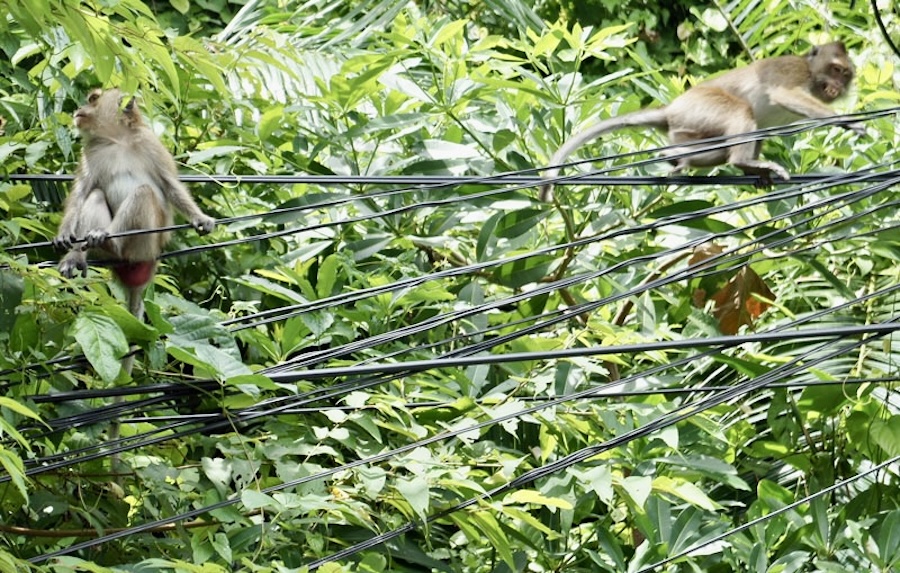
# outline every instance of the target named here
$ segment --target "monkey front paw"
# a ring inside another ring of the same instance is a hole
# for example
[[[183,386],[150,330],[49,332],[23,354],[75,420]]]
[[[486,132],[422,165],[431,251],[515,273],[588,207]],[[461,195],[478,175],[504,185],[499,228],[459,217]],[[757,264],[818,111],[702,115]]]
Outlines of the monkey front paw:
[[[85,237],[85,242],[83,248],[83,250],[102,247],[105,244],[109,237],[109,232],[101,229],[96,229],[87,233]]]
[[[72,278],[78,274],[84,277],[87,275],[88,265],[83,252],[79,251],[73,251],[59,263],[58,269],[61,274],[68,278]]]
[[[52,243],[54,247],[59,250],[67,250],[71,249],[72,245],[78,238],[72,233],[67,233],[65,234],[60,234],[53,239]]]
[[[214,229],[216,222],[214,218],[204,215],[192,218],[191,224],[196,229],[199,234],[204,235],[210,233]]]

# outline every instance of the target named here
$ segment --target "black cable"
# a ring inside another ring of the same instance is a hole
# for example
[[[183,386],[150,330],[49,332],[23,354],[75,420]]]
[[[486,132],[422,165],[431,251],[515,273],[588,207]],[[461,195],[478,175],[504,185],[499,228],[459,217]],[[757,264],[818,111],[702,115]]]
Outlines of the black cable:
[[[450,269],[429,275],[409,278],[386,285],[361,290],[304,303],[255,313],[252,318],[265,317],[265,320],[256,320],[251,324],[239,328],[247,328],[290,317],[301,313],[324,308],[357,300],[366,296],[388,292],[419,284],[433,278],[441,278],[480,271],[490,267],[508,264],[532,257],[551,253],[561,249],[568,249],[596,242],[612,240],[623,236],[660,229],[665,226],[689,221],[698,218],[707,217],[711,214],[733,210],[734,206],[726,208],[716,207],[661,218],[650,223],[635,226],[592,237],[587,237],[563,244],[543,248],[513,256]],[[810,190],[798,189],[792,192],[781,193],[776,196],[759,196],[734,205],[743,207],[765,202],[781,200]],[[231,324],[246,321],[248,317],[240,317],[228,321],[224,324]],[[828,202],[836,201],[843,197],[852,197],[855,192],[830,198]],[[773,220],[758,222],[757,225],[770,225]],[[803,208],[810,209],[820,207],[823,202]],[[898,182],[900,178],[894,177],[890,182]],[[717,237],[715,235],[707,238],[709,241]],[[656,255],[661,257],[667,253],[663,252]],[[530,291],[535,295],[543,292]],[[745,227],[741,230],[746,231],[750,227]],[[867,179],[861,176],[860,181]]]
[[[629,380],[630,378],[615,383],[607,386],[608,387],[623,384]],[[523,414],[523,412],[518,412],[518,413],[511,415],[515,417],[519,416]],[[272,411],[261,414],[257,415],[271,415]],[[370,459],[367,461],[370,463],[374,463],[374,460]],[[557,401],[553,401],[548,405],[553,405]],[[597,389],[593,389],[588,392],[595,392]],[[423,444],[417,444],[414,446],[418,447]],[[647,374],[646,372],[641,374],[642,376]],[[468,428],[464,431],[468,431],[472,428]],[[658,369],[663,369],[667,367],[661,367]],[[573,396],[568,398],[574,398]],[[676,362],[681,362],[680,360]],[[654,368],[650,370],[655,370]]]
[[[347,303],[378,294],[392,292],[432,280],[473,273],[497,266],[509,264],[530,258],[642,232],[657,230],[669,225],[673,225],[763,203],[780,201],[813,191],[800,185],[781,192],[761,195],[724,206],[714,206],[696,211],[663,217],[649,223],[637,225],[605,234],[583,238],[560,244],[549,246],[507,257],[447,269],[430,274],[400,280],[390,284],[371,287],[303,303],[285,306],[227,320],[221,324],[228,326],[253,319],[254,323],[234,328],[240,330],[295,316],[294,311],[302,313]],[[877,174],[867,169],[853,175],[841,174],[822,177],[817,181],[825,187],[833,185],[878,181],[900,182],[900,172]],[[177,255],[178,251],[174,251],[171,255]]]
[[[262,489],[260,493],[269,494],[317,480],[326,478],[339,472],[382,461],[411,450],[438,442],[450,436],[456,435],[485,427],[557,404],[559,400],[555,399],[532,409],[528,409],[453,431],[446,431],[426,439],[343,465]],[[187,511],[181,514],[164,518],[111,533],[46,554],[29,559],[30,562],[39,563],[51,558],[98,545],[117,539],[196,517],[205,513],[226,507],[240,502],[240,497],[234,497],[208,506]],[[784,364],[779,366],[760,376],[738,385],[729,393],[723,395],[741,394],[763,386],[769,378],[775,378],[794,363],[797,371],[803,371],[831,357],[831,354],[818,357],[811,357],[812,350]],[[469,500],[469,505],[496,493],[498,489],[513,489],[544,475],[533,470],[485,494],[480,498]],[[857,347],[874,338],[900,328],[900,325],[892,325],[893,329],[881,328],[889,325],[883,323],[870,330],[875,336],[846,346]],[[639,428],[604,444],[612,444],[610,448],[617,447],[621,440],[625,443],[634,437],[629,436],[645,428]],[[648,425],[649,429],[642,436],[662,428],[658,427],[659,421],[669,419],[680,410],[673,411]],[[577,459],[578,455],[589,449],[585,448],[560,460]],[[603,387],[612,387],[624,384],[631,378],[613,382]],[[692,409],[673,423],[692,415],[697,412]],[[561,463],[555,462],[535,469],[540,470]],[[462,509],[467,506],[455,506],[446,512]],[[827,344],[833,344],[845,339],[837,338]],[[584,396],[598,389],[588,389]],[[741,343],[733,341],[729,348]],[[786,372],[782,378],[790,375],[794,372]],[[724,403],[727,398],[714,404]],[[743,337],[730,337],[738,340]],[[443,515],[442,511],[435,519]],[[533,475],[532,479],[525,479]]]
[[[275,382],[292,383],[304,380],[317,380],[354,375],[387,374],[399,372],[422,372],[437,368],[459,368],[471,366],[598,356],[669,350],[691,349],[709,346],[719,346],[730,347],[742,343],[784,341],[815,338],[850,337],[865,334],[890,334],[900,329],[900,324],[872,324],[859,326],[830,327],[790,333],[757,333],[738,336],[723,336],[698,339],[681,339],[599,347],[583,347],[537,352],[525,352],[407,361],[399,363],[387,363],[326,368],[311,370],[273,373],[268,375]]]
[[[796,509],[802,505],[836,491],[874,473],[887,469],[891,466],[900,462],[900,454],[888,460],[867,469],[855,475],[835,483],[823,489],[784,506],[770,511],[764,515],[758,517],[724,532],[699,542],[676,554],[668,557],[638,571],[637,573],[650,573],[655,570],[699,550],[714,544],[734,534],[742,532],[785,513]]]
[[[872,10],[879,28],[884,39],[897,57],[900,58],[900,50],[893,41],[882,19],[880,11],[877,5],[877,0],[870,0]]]
[[[759,141],[773,135],[792,135],[823,126],[844,124],[849,121],[868,120],[893,114],[900,110],[899,106],[868,112],[860,112],[812,120],[799,121],[788,125],[760,129],[732,136],[719,136],[677,144],[672,144],[648,150],[623,153],[600,158],[583,159],[546,167],[525,169],[507,174],[462,179],[461,183],[439,183],[432,188],[442,188],[453,185],[486,183],[492,181],[502,181],[504,176],[578,165],[583,163],[629,157],[639,154],[659,153],[674,149],[689,149],[678,153],[658,156],[600,170],[600,174],[608,172],[673,160],[748,142]],[[546,183],[561,184],[580,181],[586,174],[548,178],[528,178],[525,183],[480,194],[466,195],[438,202],[442,204],[530,188]],[[235,183],[241,179],[248,180],[287,183],[303,182],[314,176],[205,176],[218,181],[234,178]],[[290,212],[320,208],[323,204],[273,210],[267,213],[246,215],[217,220],[217,224],[222,224],[265,217]],[[189,223],[158,228],[126,231],[109,235],[114,238],[143,234],[158,233],[190,228]],[[6,247],[7,252],[52,246],[52,242],[47,241]],[[287,230],[274,234],[266,234],[257,239],[251,237],[241,240],[221,243],[226,246],[291,234]],[[353,196],[338,200],[338,204],[376,196],[397,193],[398,189],[373,193],[366,196]],[[43,175],[42,180],[67,180],[71,175]],[[336,177],[345,182],[351,179],[347,176],[319,176],[323,181]],[[9,175],[14,180],[38,176]],[[758,176],[744,177],[752,182],[759,182]],[[667,179],[671,182],[673,178],[657,177],[657,183]],[[406,188],[399,191],[423,190],[419,188]],[[356,176],[363,182],[368,176]],[[199,247],[194,253],[209,249]],[[419,206],[401,209],[404,212]],[[708,181],[716,178],[696,178]],[[72,243],[80,243],[84,240],[80,238]],[[292,230],[299,233],[305,229]],[[389,211],[385,215],[397,214]],[[188,181],[190,176],[182,180]]]
[[[467,309],[460,309],[433,317],[422,322],[367,339],[287,361],[267,371],[285,370],[288,366],[309,366],[328,358],[333,358],[389,341],[468,316],[482,313],[487,310],[514,303],[561,288],[595,279],[628,266],[689,250],[717,237],[742,233],[760,224],[754,223],[709,237],[700,237],[676,247],[653,254],[640,256],[611,265],[604,269],[558,280],[538,287],[529,291]],[[742,250],[747,246],[741,245],[724,251],[670,275],[621,293],[614,294],[569,308],[566,314],[500,338],[507,340],[535,332],[580,313],[593,311],[602,306],[681,280],[695,276],[697,272],[706,269],[713,269],[731,254]],[[740,256],[746,260],[754,253],[796,240],[801,237],[819,232],[825,227],[819,227],[794,236],[778,239],[784,232],[778,229],[756,238],[752,242],[763,245]],[[870,196],[882,190],[882,185],[876,185],[865,190],[845,195]],[[844,218],[849,220],[866,216],[871,210]],[[833,198],[828,198],[818,204],[810,206],[809,209],[832,202]],[[771,219],[776,220],[790,216],[789,212]],[[803,222],[809,222],[818,217],[809,217]],[[833,210],[839,207],[832,207],[828,210]]]
[[[271,415],[275,413],[275,410],[267,410],[261,414],[257,411],[259,407],[267,407],[271,404],[286,401],[292,401],[292,398],[278,398],[272,400],[263,402],[241,414],[236,414],[235,418],[245,418],[251,410],[257,410],[255,416],[262,415]],[[313,399],[322,399],[326,397],[334,397],[342,394],[345,390],[332,387],[328,389],[319,391],[327,392],[327,396],[319,396]],[[476,347],[474,348],[465,348],[452,352],[449,356],[467,355],[480,349]],[[368,381],[365,385],[367,387],[387,381],[383,377],[380,379],[373,379]],[[868,298],[887,293],[894,290],[890,288],[877,293],[873,293],[862,298]],[[360,387],[351,383],[341,385],[350,390]],[[395,372],[391,378],[398,377],[395,375],[405,375],[411,373],[404,371],[402,372]],[[823,315],[837,309],[836,308],[823,310],[819,314]],[[494,339],[489,346],[495,345],[501,342],[499,339]],[[856,300],[844,303],[848,306],[857,302]],[[818,313],[813,313],[807,320],[814,318]],[[802,320],[791,323],[795,325],[805,321]],[[522,333],[514,333],[513,336],[520,336]],[[289,409],[295,407],[294,405],[288,405]],[[314,398],[303,401],[308,402]],[[882,208],[885,206],[881,206],[877,208]],[[785,327],[779,327],[780,330]],[[283,406],[278,409],[283,409]]]
[[[885,332],[847,345],[818,357],[813,356],[813,349],[757,377],[735,385],[729,391],[702,398],[693,403],[685,403],[644,426],[626,432],[600,444],[583,448],[558,460],[530,470],[504,484],[465,500],[425,518],[422,523],[408,522],[404,525],[307,564],[308,570],[312,571],[325,564],[342,559],[396,538],[421,526],[430,524],[449,515],[528,484],[600,454],[673,425],[711,408],[764,387],[773,379],[781,379],[803,372],[827,359],[842,355],[849,348],[856,348],[887,333]],[[824,348],[841,339],[836,339],[819,347]]]
[[[817,205],[814,205],[809,208],[812,208],[816,206]],[[281,365],[283,367],[286,365]],[[632,294],[633,294],[633,293],[632,292]],[[305,355],[305,357],[306,357],[306,356]]]
[[[430,280],[471,273],[497,265],[507,264],[533,256],[551,253],[557,250],[585,245],[596,241],[607,240],[626,234],[657,229],[669,224],[681,223],[694,219],[766,202],[781,200],[811,191],[800,187],[777,193],[762,195],[726,206],[717,206],[689,213],[684,213],[661,218],[648,224],[636,226],[621,232],[580,239],[572,242],[540,249],[511,257],[484,262],[462,267],[456,267],[428,275],[406,279],[387,285],[373,287],[310,302],[266,311],[225,321],[221,324],[227,325],[254,318],[268,316],[268,319],[238,328],[248,328],[277,320],[283,320],[293,315],[349,302],[384,292],[389,292],[423,283]],[[843,174],[829,176],[820,180],[824,188],[829,182],[833,184],[884,180],[884,177],[893,174],[879,174],[872,171],[879,166],[874,166],[855,174]],[[44,364],[33,364],[5,371],[0,374],[5,375],[25,369],[40,367]],[[803,209],[813,209],[821,204],[813,204]],[[759,224],[769,224],[773,221],[764,221]]]

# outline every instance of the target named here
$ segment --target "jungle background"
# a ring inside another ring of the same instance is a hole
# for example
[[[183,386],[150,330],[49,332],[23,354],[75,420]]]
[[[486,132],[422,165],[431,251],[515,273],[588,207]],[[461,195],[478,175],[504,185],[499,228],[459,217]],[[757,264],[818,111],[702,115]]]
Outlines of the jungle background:
[[[0,213],[0,571],[182,572],[417,571],[682,571],[827,572],[894,571],[900,563],[898,341],[898,81],[899,8],[889,1],[744,0],[705,2],[630,0],[266,1],[4,0],[0,14]],[[868,133],[857,137],[833,121],[810,122],[769,135],[762,152],[795,176],[766,189],[728,166],[671,177],[654,151],[666,138],[645,130],[623,130],[583,149],[550,204],[537,201],[538,170],[569,135],[599,119],[668,101],[711,74],[764,57],[806,53],[814,44],[843,40],[856,66],[856,82],[834,113],[859,113]],[[52,245],[81,148],[71,115],[97,85],[137,95],[144,117],[174,155],[196,201],[220,223],[209,237],[179,227],[147,294],[145,323],[129,316],[108,270],[98,263],[85,278],[62,279]],[[132,344],[137,362],[130,376],[119,365]]]

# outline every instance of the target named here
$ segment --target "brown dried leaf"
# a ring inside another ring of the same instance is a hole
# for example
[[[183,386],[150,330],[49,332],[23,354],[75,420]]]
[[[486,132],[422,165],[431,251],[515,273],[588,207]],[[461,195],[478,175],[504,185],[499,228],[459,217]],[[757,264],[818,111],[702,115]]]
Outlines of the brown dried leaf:
[[[753,296],[754,294],[773,301],[775,296],[758,274],[748,266],[742,268],[726,285],[712,296],[716,306],[712,314],[718,319],[720,330],[725,334],[735,334],[742,325],[753,325],[753,319],[759,317],[770,305]]]
[[[705,243],[695,248],[691,257],[688,262],[689,266],[710,258],[724,252],[724,247],[718,245],[714,243],[710,242],[709,243]]]

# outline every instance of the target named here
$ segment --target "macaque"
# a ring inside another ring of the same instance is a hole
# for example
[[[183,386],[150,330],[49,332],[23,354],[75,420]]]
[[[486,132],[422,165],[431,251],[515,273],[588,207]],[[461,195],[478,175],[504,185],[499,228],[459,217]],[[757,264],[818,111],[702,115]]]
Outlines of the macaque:
[[[173,225],[173,208],[186,216],[194,228],[201,234],[210,233],[216,221],[202,212],[178,178],[175,161],[152,131],[144,122],[133,97],[125,100],[117,89],[103,91],[98,89],[91,92],[86,103],[75,112],[74,121],[84,140],[80,164],[54,245],[69,251],[59,264],[59,272],[66,277],[87,273],[87,251],[113,259],[112,271],[115,277],[126,289],[129,309],[139,319],[143,317],[143,291],[154,275],[158,257],[170,237],[164,232],[115,237],[109,235],[127,231],[159,228]],[[85,239],[83,244],[72,244],[79,238]]]
[[[729,71],[693,87],[664,107],[641,110],[605,120],[571,137],[551,158],[551,166],[563,163],[570,154],[587,142],[609,132],[631,126],[645,126],[667,131],[670,143],[675,145],[713,137],[736,135],[762,128],[784,125],[802,118],[820,118],[835,115],[827,104],[844,94],[854,76],[854,69],[842,42],[834,42],[814,47],[806,56],[782,56],[759,60],[747,66]],[[759,175],[763,184],[771,184],[773,176],[786,180],[791,177],[780,164],[758,159],[761,141],[733,145],[673,160],[673,174],[689,166],[702,167],[728,163],[740,168],[746,174]],[[540,198],[544,201],[552,200],[553,184],[548,182],[541,187]],[[844,126],[859,134],[866,133],[861,123],[849,123]],[[559,167],[553,167],[545,172],[544,178],[558,177]],[[669,149],[665,155],[684,153],[691,147]]]

